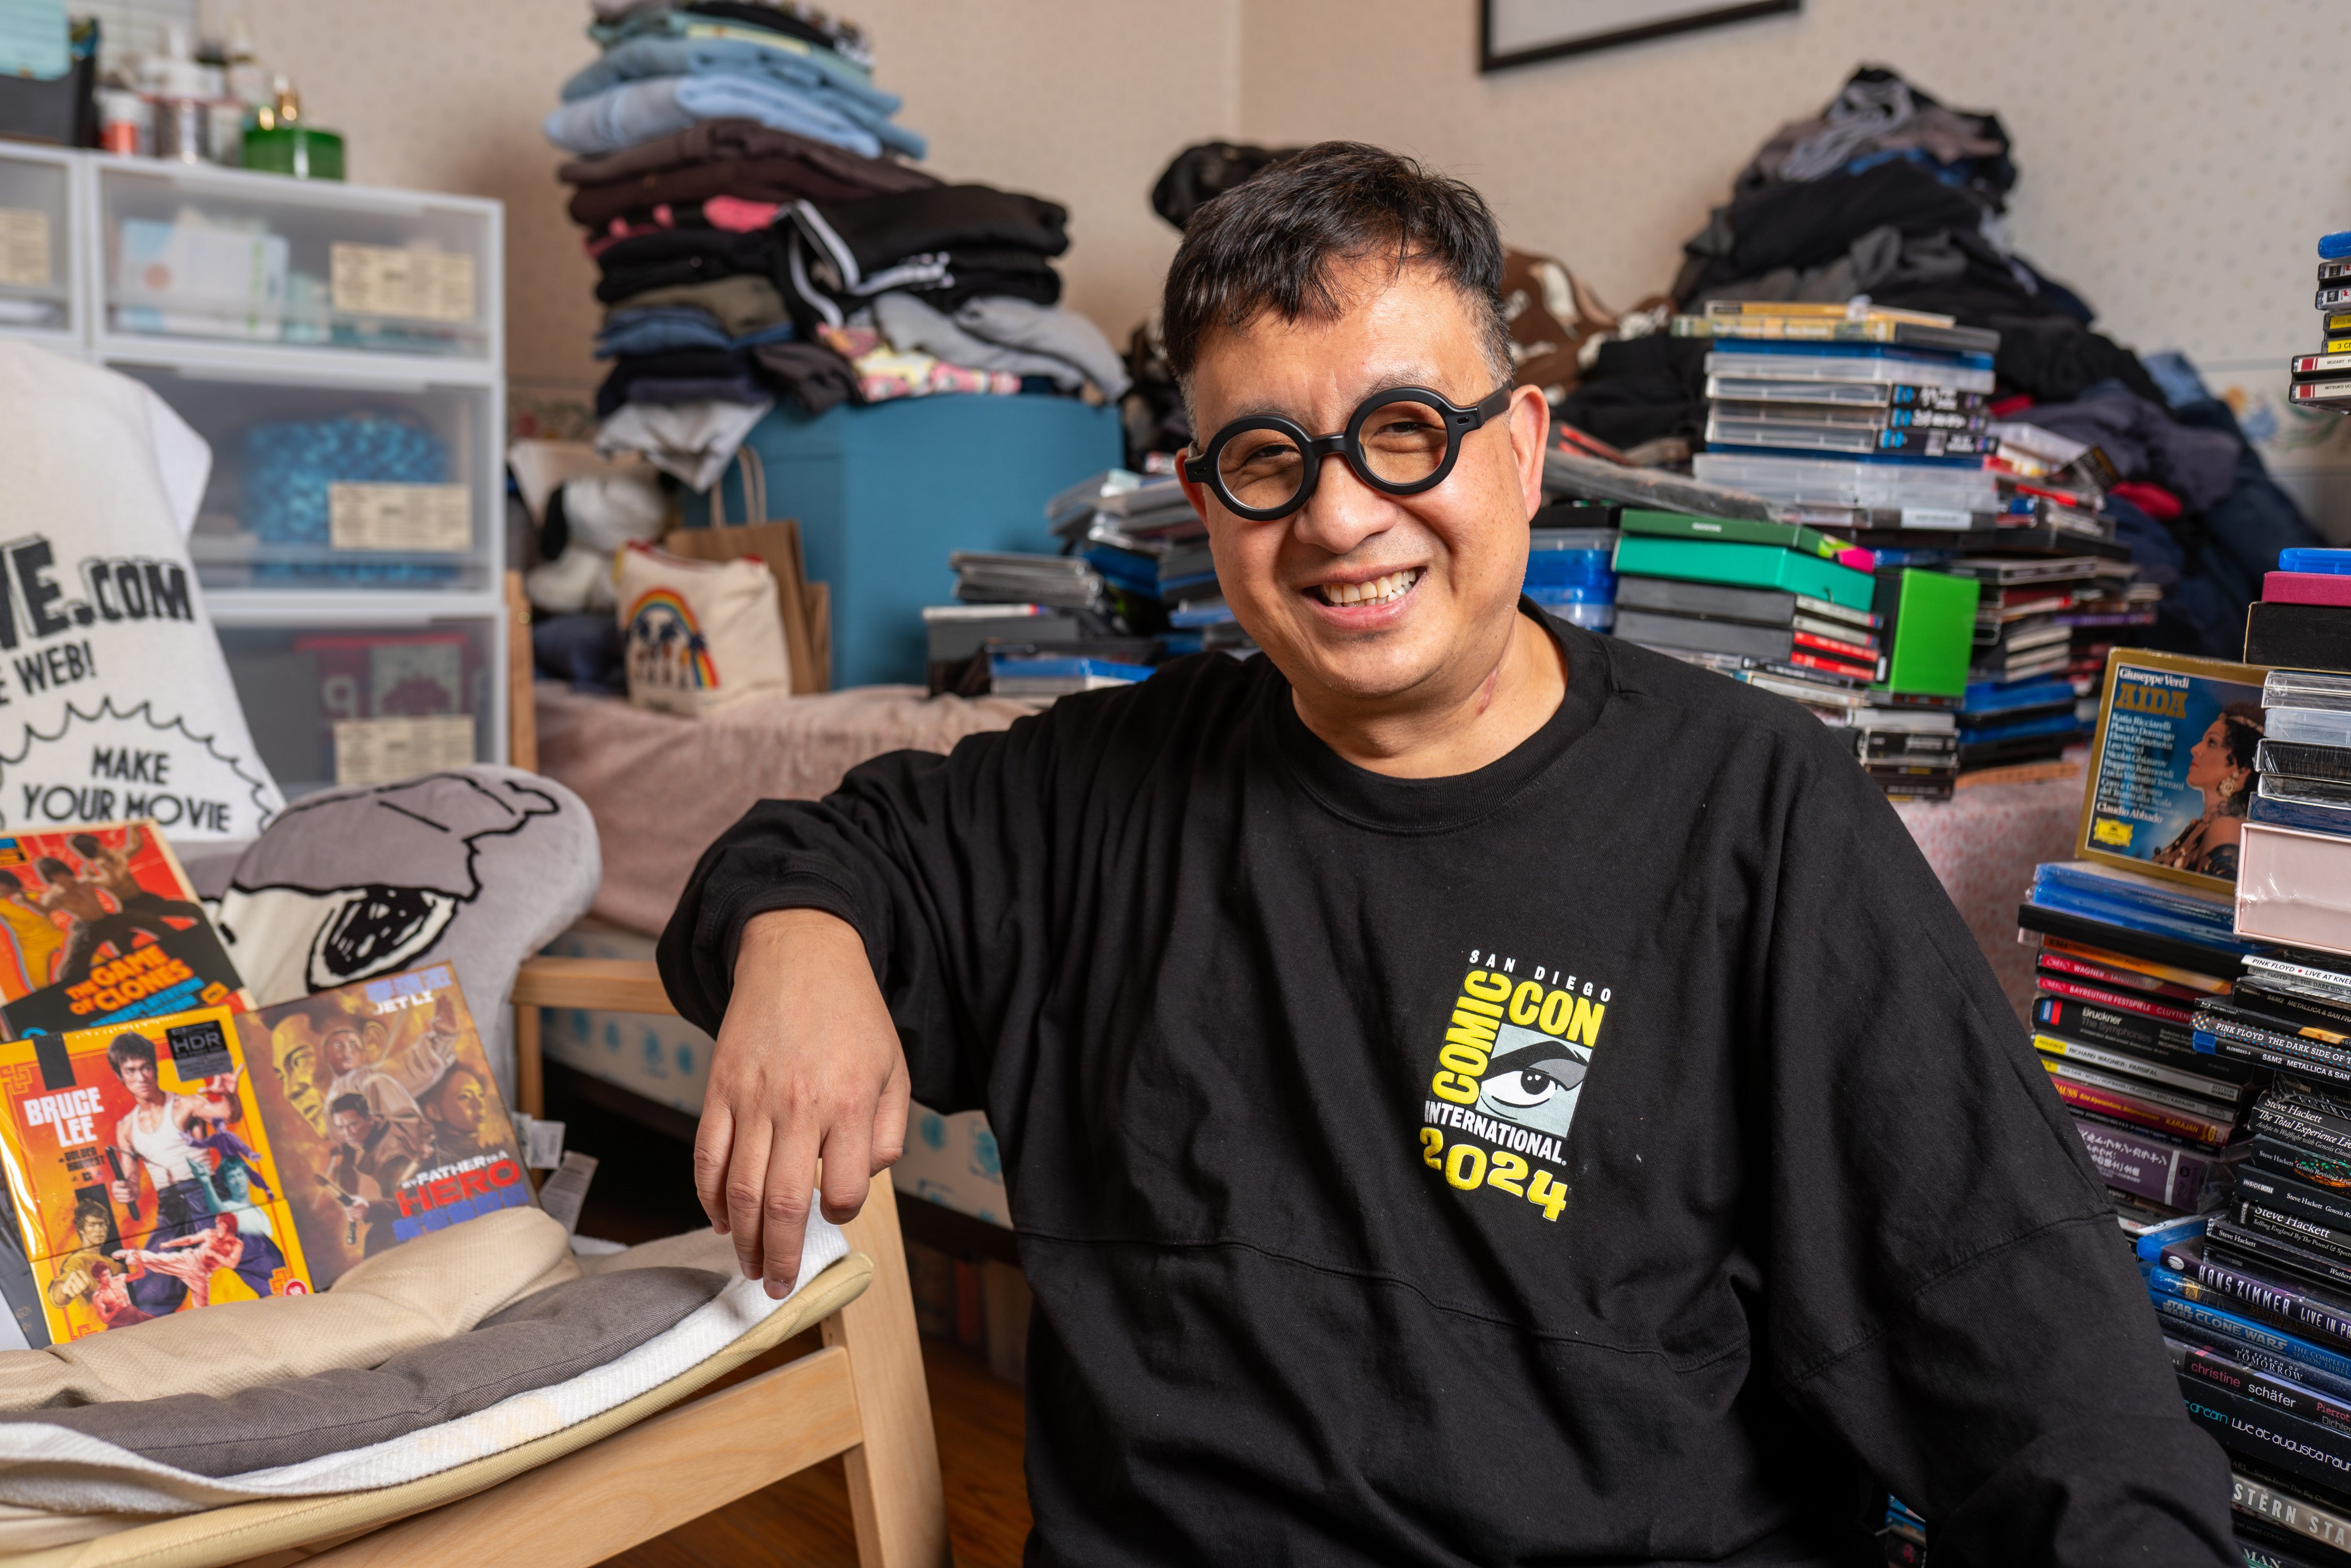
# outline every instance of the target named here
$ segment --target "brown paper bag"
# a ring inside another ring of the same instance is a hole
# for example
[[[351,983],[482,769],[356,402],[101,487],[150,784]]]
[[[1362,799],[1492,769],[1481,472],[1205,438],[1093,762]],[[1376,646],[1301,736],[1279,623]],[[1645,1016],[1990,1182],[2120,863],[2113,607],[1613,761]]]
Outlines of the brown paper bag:
[[[724,485],[712,490],[713,528],[673,530],[662,540],[664,549],[695,559],[722,563],[747,555],[758,556],[775,578],[791,669],[791,690],[798,695],[830,690],[830,585],[809,581],[798,522],[767,518],[764,470],[757,454],[747,446],[737,451],[736,461],[741,469],[747,517],[741,525],[727,525],[724,518]]]

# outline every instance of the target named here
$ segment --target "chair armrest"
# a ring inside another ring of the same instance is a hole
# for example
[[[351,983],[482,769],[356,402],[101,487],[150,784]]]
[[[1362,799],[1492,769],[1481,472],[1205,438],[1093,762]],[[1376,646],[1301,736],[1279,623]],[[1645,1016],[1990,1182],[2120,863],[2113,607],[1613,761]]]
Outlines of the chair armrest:
[[[516,1007],[559,1007],[674,1016],[676,1012],[661,983],[655,965],[649,961],[538,956],[526,960],[517,970],[511,1000]]]

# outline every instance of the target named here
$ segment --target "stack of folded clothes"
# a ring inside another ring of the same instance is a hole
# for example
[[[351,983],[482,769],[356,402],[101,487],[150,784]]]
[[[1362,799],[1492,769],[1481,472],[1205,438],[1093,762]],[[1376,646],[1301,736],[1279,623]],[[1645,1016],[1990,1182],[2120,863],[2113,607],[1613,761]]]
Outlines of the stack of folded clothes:
[[[977,185],[948,186],[899,159],[923,156],[924,139],[893,122],[900,100],[873,86],[872,44],[861,28],[794,0],[597,0],[590,34],[605,52],[569,81],[543,129],[573,159],[559,170],[601,275],[596,296],[609,308],[596,352],[614,366],[596,395],[600,448],[641,454],[698,489],[708,488],[779,395],[812,414],[841,404],[943,392],[1122,393],[1127,382],[1117,356],[1089,322],[1057,308],[1061,283],[1049,262],[1068,246],[1061,207]],[[820,254],[805,250],[807,234],[832,241]]]
[[[778,229],[787,303],[804,328],[856,364],[869,400],[935,391],[1081,392],[1090,385],[1107,400],[1123,395],[1129,381],[1120,357],[1091,320],[1058,307],[1062,282],[1050,262],[1068,249],[1066,209],[1040,198],[967,183],[845,201],[806,198],[792,203]]]

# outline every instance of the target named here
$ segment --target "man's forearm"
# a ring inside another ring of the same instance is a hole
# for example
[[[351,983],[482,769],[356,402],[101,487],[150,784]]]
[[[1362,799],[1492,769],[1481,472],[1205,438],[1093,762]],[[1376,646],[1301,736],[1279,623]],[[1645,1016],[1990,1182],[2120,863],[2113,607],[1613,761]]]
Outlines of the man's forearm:
[[[838,916],[821,909],[801,907],[768,911],[747,921],[737,946],[732,977],[740,985],[747,966],[773,963],[788,949],[822,951],[829,948],[841,955],[853,950],[860,964],[864,962],[863,940],[852,925]]]

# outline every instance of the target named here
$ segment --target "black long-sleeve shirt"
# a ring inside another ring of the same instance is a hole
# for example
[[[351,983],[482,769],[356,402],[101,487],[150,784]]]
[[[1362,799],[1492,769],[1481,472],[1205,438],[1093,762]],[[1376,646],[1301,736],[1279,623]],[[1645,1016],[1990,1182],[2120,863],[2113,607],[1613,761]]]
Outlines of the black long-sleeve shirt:
[[[1029,1364],[1031,1562],[1824,1563],[1874,1472],[1929,1520],[1938,1565],[2231,1563],[2227,1466],[2184,1414],[2155,1324],[2095,1173],[1973,941],[1895,814],[1825,729],[1792,705],[1619,643],[1548,622],[1570,661],[1566,700],[1541,730],[1499,761],[1460,778],[1398,780],[1352,767],[1305,729],[1272,663],[1202,656],[935,754],[883,756],[821,802],[762,802],[706,852],[659,949],[664,981],[685,1016],[716,1029],[744,923],[781,906],[830,910],[861,932],[926,1105],[988,1111],[1035,1304]]]

